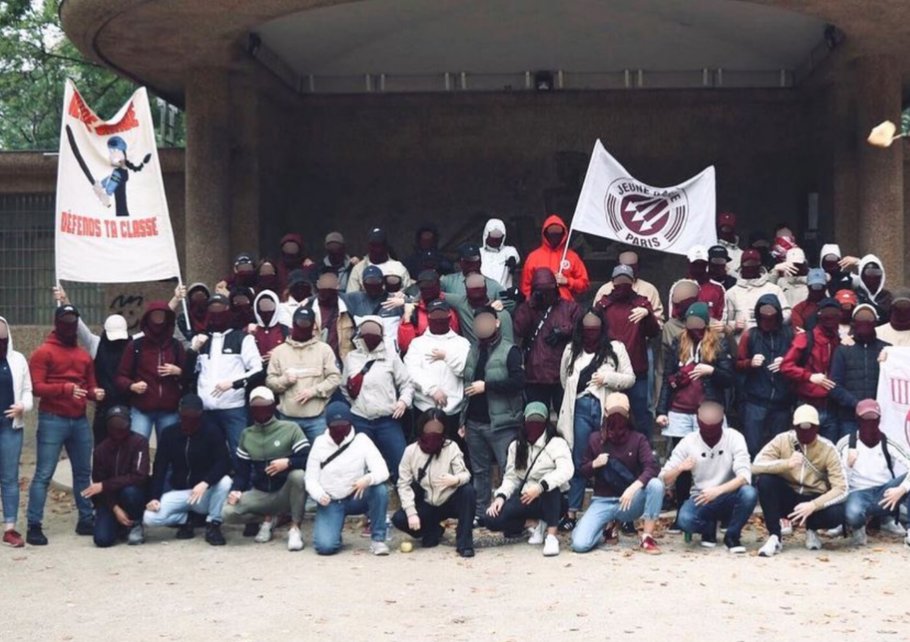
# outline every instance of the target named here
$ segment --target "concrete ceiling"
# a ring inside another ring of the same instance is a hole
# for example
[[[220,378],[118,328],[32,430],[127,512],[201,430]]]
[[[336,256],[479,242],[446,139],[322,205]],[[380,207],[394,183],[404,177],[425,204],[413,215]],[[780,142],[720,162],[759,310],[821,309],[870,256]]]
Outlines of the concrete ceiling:
[[[254,28],[265,45],[296,73],[329,76],[371,73],[430,74],[456,70],[477,73],[509,73],[539,69],[596,72],[636,69],[655,71],[677,71],[716,68],[735,70],[772,70],[797,68],[807,62],[811,50],[823,40],[824,20],[772,7],[734,0],[371,0],[310,9],[281,17]]]

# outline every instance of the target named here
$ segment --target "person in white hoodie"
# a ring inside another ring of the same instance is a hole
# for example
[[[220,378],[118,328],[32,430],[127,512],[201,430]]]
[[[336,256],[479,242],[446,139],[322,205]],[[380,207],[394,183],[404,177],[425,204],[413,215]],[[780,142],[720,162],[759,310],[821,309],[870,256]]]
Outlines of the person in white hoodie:
[[[858,261],[854,256],[843,256],[839,244],[829,243],[823,245],[819,254],[820,258],[819,267],[824,270],[828,278],[828,293],[832,298],[839,291],[845,289],[853,289],[856,285],[856,277],[849,271],[856,268]]]
[[[326,409],[327,430],[314,441],[307,462],[305,479],[307,491],[317,502],[313,534],[314,548],[319,555],[333,555],[342,548],[342,530],[346,516],[368,514],[372,526],[370,552],[375,555],[389,555],[389,549],[386,543],[388,494],[385,482],[389,479],[389,471],[381,454],[369,437],[354,430],[352,415],[347,403],[336,401],[329,404]]]
[[[860,259],[857,268],[858,274],[856,280],[855,287],[860,303],[866,303],[873,306],[878,314],[879,319],[888,319],[893,298],[892,293],[885,288],[885,275],[884,264],[875,254],[867,254]]]
[[[801,302],[807,299],[808,295],[807,277],[809,268],[804,251],[798,247],[794,247],[787,250],[785,260],[777,264],[769,275],[769,279],[780,287],[784,294],[786,303],[792,308]]]
[[[520,261],[520,255],[515,247],[506,245],[506,228],[504,222],[497,218],[490,218],[485,225],[480,249],[481,265],[481,274],[500,283],[502,287],[508,289],[513,286],[513,273]]]
[[[457,429],[461,410],[465,402],[463,374],[470,347],[468,340],[455,333],[450,326],[450,305],[445,301],[437,298],[427,306],[428,322],[428,331],[412,340],[404,360],[404,364],[414,384],[414,406],[420,413],[433,407],[441,408],[446,415],[448,437],[452,438]]]
[[[24,414],[33,408],[32,384],[28,364],[24,356],[19,352],[15,351],[9,325],[5,318],[0,317],[0,405],[3,413],[0,417],[0,496],[2,500],[4,531],[2,540],[4,544],[17,548],[24,546],[23,537],[15,530],[18,514],[20,490],[19,485],[19,463],[23,445]]]
[[[758,299],[765,294],[774,294],[781,303],[784,324],[789,323],[791,307],[780,287],[770,281],[768,273],[762,268],[760,251],[751,248],[743,252],[740,270],[740,277],[737,285],[726,292],[726,317],[729,330],[734,333],[734,345],[738,345],[741,336],[744,330],[756,327],[755,309]]]

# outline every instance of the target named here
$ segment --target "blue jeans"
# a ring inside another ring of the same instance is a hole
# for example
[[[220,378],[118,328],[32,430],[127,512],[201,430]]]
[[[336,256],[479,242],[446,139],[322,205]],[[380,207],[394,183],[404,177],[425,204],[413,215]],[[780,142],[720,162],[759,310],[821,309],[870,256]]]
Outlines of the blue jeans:
[[[696,506],[694,498],[687,499],[678,511],[677,522],[681,530],[688,533],[698,533],[703,535],[716,536],[717,521],[727,520],[727,535],[732,538],[738,538],[752,513],[758,501],[758,492],[754,486],[746,484],[739,487],[736,491],[724,494],[708,504]]]
[[[219,429],[224,437],[236,469],[237,463],[237,447],[241,433],[248,425],[247,410],[244,406],[239,408],[204,410],[202,420],[204,425]]]
[[[340,500],[332,500],[327,506],[317,505],[313,534],[313,546],[318,555],[331,555],[336,553],[342,548],[342,530],[346,516],[368,514],[371,525],[371,540],[384,543],[386,537],[387,529],[386,523],[388,502],[388,492],[385,482],[370,487],[361,499],[355,499],[352,495]]]
[[[899,486],[905,480],[906,474],[895,478],[883,485],[867,489],[850,491],[846,501],[845,508],[846,524],[853,529],[864,527],[869,518],[893,515],[895,511],[888,511],[878,504],[883,498],[885,490]],[[910,511],[910,494],[907,494],[903,499],[907,506]]]
[[[818,411],[820,423],[819,435],[828,439],[835,445],[846,432],[841,432],[841,425],[836,411],[832,408],[820,408]]]
[[[158,511],[145,511],[143,518],[144,523],[148,526],[177,526],[186,523],[189,513],[191,512],[207,516],[206,522],[222,522],[222,510],[231,488],[232,480],[226,474],[217,484],[208,488],[197,503],[190,505],[189,500],[192,493],[192,489],[182,490],[172,490],[164,493],[160,499],[160,507]]]
[[[742,420],[743,432],[747,445],[750,457],[754,459],[762,448],[775,436],[790,429],[792,422],[792,414],[788,408],[776,408],[766,406],[746,400],[742,407]]]
[[[390,479],[393,484],[397,483],[399,467],[400,462],[407,444],[404,435],[400,421],[390,417],[383,417],[370,420],[353,414],[353,425],[357,433],[364,433],[373,441],[386,463],[390,473]]]
[[[637,375],[635,384],[625,392],[629,399],[631,412],[635,425],[636,430],[646,436],[650,443],[652,439],[653,419],[648,406],[648,373],[641,375]]]
[[[37,435],[37,462],[34,476],[29,489],[29,498],[27,512],[28,525],[41,525],[47,494],[47,488],[58,464],[61,450],[65,447],[72,468],[74,497],[80,520],[92,519],[93,510],[91,501],[82,497],[81,492],[90,485],[92,449],[92,433],[86,417],[69,418],[47,413],[39,413]]]
[[[153,426],[154,426],[156,437],[160,444],[161,433],[166,428],[179,423],[179,413],[176,411],[155,411],[146,413],[132,406],[131,411],[131,430],[149,440]]]
[[[127,528],[118,522],[111,508],[102,504],[96,509],[93,537],[95,545],[99,547],[109,547],[115,544],[119,536],[127,531]],[[145,491],[137,486],[127,486],[119,491],[117,503],[135,523],[141,523],[145,501]]]
[[[643,516],[645,520],[656,520],[659,516],[664,495],[664,485],[661,480],[655,477],[650,480],[644,489],[637,491],[628,510],[620,509],[619,498],[595,496],[572,532],[572,549],[578,553],[588,552],[596,547],[602,536],[602,530],[609,522],[631,522]]]
[[[291,421],[298,424],[312,446],[316,438],[323,433],[327,429],[327,425],[325,421],[324,415],[320,415],[310,418],[292,417],[276,411],[277,417],[282,420]]]
[[[582,459],[586,450],[590,435],[594,432],[600,430],[603,418],[603,414],[600,401],[592,395],[585,395],[575,400],[574,413],[574,440],[572,452],[575,472],[571,479],[568,494],[568,503],[569,511],[574,512],[581,509],[587,480],[581,472]]]
[[[0,421],[0,498],[2,498],[4,524],[15,524],[17,520],[20,496],[19,485],[19,465],[23,442],[23,430],[12,428],[12,420],[2,417]]]

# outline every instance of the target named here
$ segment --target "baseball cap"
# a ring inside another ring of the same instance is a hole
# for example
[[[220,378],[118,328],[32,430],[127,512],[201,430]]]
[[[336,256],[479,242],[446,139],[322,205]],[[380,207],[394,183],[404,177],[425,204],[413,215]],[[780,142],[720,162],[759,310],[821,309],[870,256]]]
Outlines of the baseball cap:
[[[207,305],[209,306],[220,303],[226,306],[230,306],[230,299],[222,294],[216,293],[210,296],[208,300]]]
[[[621,276],[625,276],[633,280],[634,280],[634,270],[630,266],[623,264],[619,264],[614,267],[611,279],[615,279]]]
[[[725,226],[736,227],[736,215],[731,212],[720,212],[717,217],[717,226]]]
[[[383,273],[381,269],[374,265],[368,265],[364,270],[362,275],[362,279],[365,283],[368,280],[374,280],[381,281],[383,277]]]
[[[248,253],[241,253],[236,256],[234,263],[234,267],[238,266],[242,264],[250,264],[254,263],[252,255]]]
[[[867,414],[873,414],[877,417],[881,417],[881,407],[875,399],[865,399],[858,402],[856,409],[856,416],[861,417]]]
[[[296,309],[292,317],[292,321],[295,325],[304,320],[310,323],[315,323],[315,313],[313,309],[309,307],[301,306]]]
[[[179,403],[179,409],[194,410],[203,411],[203,401],[199,395],[192,393],[188,393],[182,397]]]
[[[260,399],[265,400],[269,402],[274,402],[275,398],[273,392],[268,388],[264,386],[258,386],[251,391],[249,398],[251,402],[256,399]]]
[[[377,227],[371,229],[368,235],[367,239],[368,243],[385,243],[387,240],[387,235],[384,229]]]
[[[818,308],[819,312],[820,311],[825,308],[834,308],[840,311],[840,305],[836,299],[829,297],[827,297],[818,302]]]
[[[331,243],[335,243],[344,245],[345,241],[343,235],[339,232],[332,232],[327,234],[325,238],[324,244],[327,245]]]
[[[116,417],[120,417],[124,419],[129,423],[131,419],[131,412],[129,407],[121,404],[117,404],[109,408],[105,414],[105,419],[107,420]]]
[[[707,261],[709,257],[707,250],[704,246],[700,245],[695,245],[690,248],[686,255],[689,262],[692,263],[698,261]]]
[[[124,340],[129,337],[128,330],[128,325],[126,319],[121,315],[115,314],[107,317],[104,323],[104,332],[108,339],[113,341],[120,340]]]
[[[851,290],[846,289],[842,289],[837,291],[834,298],[841,306],[847,305],[856,306],[858,299],[856,293]]]
[[[325,420],[327,424],[338,423],[353,423],[352,414],[350,408],[347,404],[340,401],[333,401],[327,405],[325,412]]]
[[[67,305],[62,305],[56,308],[55,313],[55,319],[58,319],[63,316],[67,314],[71,314],[76,316],[76,318],[80,316],[78,311],[74,306],[70,304],[65,304]]]
[[[793,426],[799,426],[803,424],[809,424],[813,426],[819,426],[820,423],[818,411],[814,406],[807,404],[803,404],[796,408],[793,417]]]
[[[808,286],[817,285],[821,285],[823,286],[827,284],[827,279],[826,274],[822,268],[811,268],[808,272],[806,281]]]
[[[418,283],[425,282],[437,282],[440,277],[439,273],[436,270],[430,269],[420,271],[417,280]]]
[[[761,254],[757,249],[753,248],[749,248],[744,250],[741,256],[741,265],[748,261],[753,262],[760,264],[762,259]]]
[[[721,258],[724,262],[729,262],[730,258],[727,250],[724,246],[720,245],[715,245],[710,247],[708,251],[708,256],[710,261],[714,261]]]
[[[451,308],[448,302],[442,299],[436,299],[427,304],[427,314],[430,314],[436,311],[442,311],[449,312]]]
[[[543,402],[535,401],[527,404],[524,411],[524,418],[527,419],[533,416],[539,416],[549,420],[549,412],[547,407]]]
[[[630,403],[627,395],[618,392],[614,392],[607,395],[604,404],[605,412],[605,416],[618,412],[628,418],[630,411]]]
[[[459,248],[459,255],[461,259],[465,259],[480,258],[480,251],[479,247],[475,244],[471,243],[463,243]]]

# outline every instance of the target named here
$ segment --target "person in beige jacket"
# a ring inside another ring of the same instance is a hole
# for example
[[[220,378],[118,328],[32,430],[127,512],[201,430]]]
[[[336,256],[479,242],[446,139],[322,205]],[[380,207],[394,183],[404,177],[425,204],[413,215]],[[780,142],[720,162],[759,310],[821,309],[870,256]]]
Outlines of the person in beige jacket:
[[[757,486],[765,524],[770,536],[759,552],[760,556],[769,557],[781,552],[781,520],[787,518],[796,526],[804,523],[807,529],[806,546],[809,550],[818,550],[822,547],[817,532],[818,528],[833,528],[843,524],[845,518],[844,505],[848,492],[845,470],[835,445],[818,434],[820,421],[817,409],[805,403],[796,409],[793,416],[793,430],[777,435],[760,451],[752,465],[752,473],[759,476]]]
[[[268,365],[266,384],[279,398],[278,418],[297,422],[311,443],[326,430],[326,425],[323,415],[326,405],[341,382],[341,373],[336,363],[335,355],[331,347],[314,336],[315,316],[312,309],[301,307],[294,312],[291,333],[285,342],[274,349]]]
[[[445,530],[442,522],[450,518],[457,518],[456,539],[456,551],[462,558],[474,557],[473,538],[473,524],[476,494],[462,452],[457,443],[445,437],[445,415],[439,408],[431,408],[421,414],[417,421],[418,441],[406,448],[399,467],[397,486],[401,507],[392,517],[392,522],[396,528],[412,536],[421,538],[423,548],[437,547]]]
[[[658,289],[651,283],[639,277],[639,258],[637,252],[630,250],[619,253],[618,260],[620,264],[627,265],[632,268],[634,276],[632,287],[634,292],[648,299],[651,305],[658,323],[662,325],[664,321],[664,311]],[[613,291],[614,286],[612,281],[608,281],[599,288],[593,300],[596,303]]]

